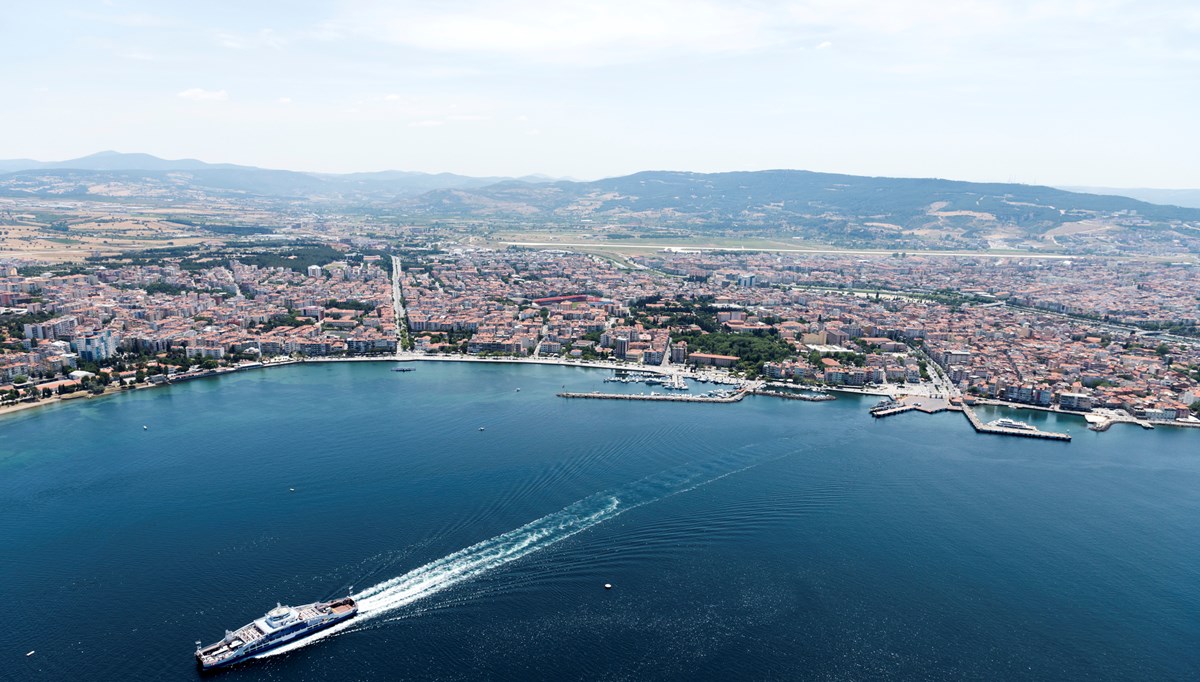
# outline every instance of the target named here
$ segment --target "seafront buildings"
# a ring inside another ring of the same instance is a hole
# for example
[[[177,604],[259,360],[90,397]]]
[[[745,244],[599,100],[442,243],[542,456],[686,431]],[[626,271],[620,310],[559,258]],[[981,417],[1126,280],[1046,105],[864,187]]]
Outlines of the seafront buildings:
[[[1151,330],[1186,331],[1200,319],[1200,271],[1191,265],[1089,260],[1062,261],[985,257],[933,257],[660,252],[621,263],[601,256],[546,249],[480,248],[458,244],[420,257],[398,273],[405,314],[398,328],[388,261],[344,249],[347,258],[302,268],[258,267],[233,260],[198,269],[170,262],[99,269],[76,274],[21,275],[15,268],[0,269],[0,303],[21,328],[9,328],[0,359],[0,383],[27,376],[48,382],[85,365],[91,369],[138,368],[149,376],[181,364],[242,362],[280,355],[329,356],[395,353],[408,337],[419,352],[613,359],[631,364],[728,366],[776,380],[850,386],[921,382],[937,370],[964,395],[1073,410],[1118,408],[1145,419],[1187,418],[1200,397],[1200,349],[1183,339],[1132,333],[1116,323],[1138,323]],[[771,357],[747,364],[743,357],[691,347],[679,338],[697,335],[715,338],[755,337],[770,340]]]

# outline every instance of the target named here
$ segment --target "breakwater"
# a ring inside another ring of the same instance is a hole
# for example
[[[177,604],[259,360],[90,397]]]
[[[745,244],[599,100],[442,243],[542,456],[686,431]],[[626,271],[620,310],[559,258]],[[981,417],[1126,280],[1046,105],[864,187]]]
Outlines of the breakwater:
[[[1070,441],[1072,437],[1066,433],[1048,432],[1039,430],[1001,427],[984,424],[969,406],[963,405],[962,411],[976,432],[1000,435],[1005,435],[1049,440]]]
[[[907,404],[903,404],[894,407],[883,409],[874,409],[869,413],[876,418],[881,418],[903,413],[906,412],[917,409],[917,405]]]
[[[792,393],[781,391],[776,391],[760,389],[751,391],[754,395],[775,397],[793,400],[797,400],[815,402],[822,402],[836,400],[836,397],[828,394],[810,394]]]
[[[593,392],[589,393],[573,392],[561,392],[556,395],[563,398],[590,399],[630,400],[674,402],[709,403],[732,403],[741,401],[745,396],[747,392],[742,390],[727,396],[713,396],[669,395],[655,395],[608,393]]]

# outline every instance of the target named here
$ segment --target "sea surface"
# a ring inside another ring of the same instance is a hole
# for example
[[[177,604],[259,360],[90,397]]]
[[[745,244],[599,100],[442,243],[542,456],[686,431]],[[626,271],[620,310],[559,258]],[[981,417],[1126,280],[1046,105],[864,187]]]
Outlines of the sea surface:
[[[276,368],[27,411],[0,418],[0,600],[7,612],[0,633],[0,678],[16,680],[195,680],[194,641],[210,643],[275,606],[356,594],[364,611],[350,626],[284,653],[215,675],[222,680],[528,680],[867,679],[1200,680],[1200,431],[1119,425],[1093,434],[1078,417],[988,410],[1075,435],[1070,444],[974,434],[958,413],[870,418],[871,398],[812,403],[760,397],[719,405],[561,399],[557,390],[653,390],[602,382],[607,371],[548,366],[425,362],[399,374],[387,363],[328,363]]]

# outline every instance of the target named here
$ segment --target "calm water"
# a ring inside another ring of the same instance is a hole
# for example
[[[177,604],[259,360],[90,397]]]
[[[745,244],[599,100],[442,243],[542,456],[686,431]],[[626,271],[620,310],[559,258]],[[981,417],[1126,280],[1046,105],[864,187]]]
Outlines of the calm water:
[[[558,679],[1200,679],[1200,432],[1118,426],[1095,435],[1077,418],[1019,413],[1018,418],[1075,434],[1071,444],[975,435],[961,415],[905,415],[874,421],[857,398],[816,404],[757,397],[731,406],[558,399],[557,390],[605,390],[604,372],[573,368],[427,363],[406,374],[375,363],[287,367],[0,417],[0,598],[10,613],[0,633],[0,679],[195,679],[193,641],[211,642],[280,602],[300,603],[355,592],[366,606],[353,626],[305,647],[218,675],[225,680]]]

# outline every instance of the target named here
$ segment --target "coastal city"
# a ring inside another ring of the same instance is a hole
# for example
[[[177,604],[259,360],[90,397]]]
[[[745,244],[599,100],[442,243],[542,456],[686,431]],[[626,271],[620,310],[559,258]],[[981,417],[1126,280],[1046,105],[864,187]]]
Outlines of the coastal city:
[[[171,3],[136,0],[9,3],[0,30],[6,65],[0,155],[0,544],[0,598],[15,614],[0,633],[3,679],[153,682],[215,679],[552,681],[595,680],[1200,680],[1200,138],[1193,120],[1200,101],[1200,2],[805,0],[390,2]]]
[[[905,396],[939,396],[951,406],[992,403],[1090,414],[1088,422],[1098,429],[1123,420],[1150,425],[1200,426],[1200,346],[1190,337],[1200,316],[1200,269],[1188,264],[982,256],[858,255],[663,251],[624,259],[560,249],[447,243],[440,248],[386,256],[381,243],[351,239],[247,249],[244,254],[116,260],[84,268],[12,263],[0,267],[1,398],[13,408],[277,363],[340,358],[494,358],[584,363],[674,373],[717,372],[763,391],[853,390],[903,400]]]

